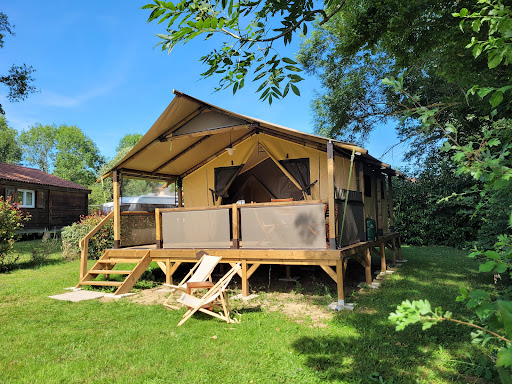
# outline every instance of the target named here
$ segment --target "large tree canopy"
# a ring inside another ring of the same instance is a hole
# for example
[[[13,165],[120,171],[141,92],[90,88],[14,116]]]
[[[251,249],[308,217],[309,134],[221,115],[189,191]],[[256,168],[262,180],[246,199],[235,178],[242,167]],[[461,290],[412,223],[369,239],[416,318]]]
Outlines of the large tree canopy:
[[[312,106],[315,110],[317,131],[329,136],[361,141],[377,124],[381,124],[387,118],[399,115],[412,105],[402,102],[390,88],[382,85],[381,80],[386,77],[404,74],[404,86],[411,95],[419,95],[419,104],[426,106],[440,106],[443,110],[437,115],[440,121],[463,121],[468,135],[479,128],[477,119],[472,125],[467,116],[486,114],[489,106],[488,99],[482,101],[477,97],[468,99],[466,92],[476,84],[499,88],[508,85],[511,74],[509,68],[501,67],[493,71],[488,71],[488,57],[484,55],[474,58],[471,50],[466,48],[472,37],[478,39],[485,35],[484,28],[476,27],[459,28],[460,19],[454,17],[453,13],[459,12],[463,5],[454,1],[422,0],[406,2],[398,0],[364,1],[348,1],[341,11],[328,23],[316,27],[310,38],[304,41],[298,59],[310,73],[318,75],[323,85],[323,90]],[[417,149],[427,148],[426,144],[439,138],[438,134],[430,135],[420,134],[415,128],[415,121],[401,124],[399,131],[404,138],[413,138]],[[497,109],[498,115],[507,116],[511,113],[509,103],[503,103]],[[475,9],[483,6],[475,3],[469,4]]]
[[[21,149],[16,139],[17,134],[16,130],[9,127],[6,120],[4,116],[0,115],[0,162],[2,162],[14,164],[18,164],[21,160],[22,154]]]
[[[23,100],[31,93],[35,92],[36,88],[32,84],[34,78],[30,75],[35,71],[32,66],[27,66],[26,64],[18,65],[13,64],[6,75],[0,75],[0,83],[2,83],[8,87],[7,99],[11,102],[15,102]],[[0,12],[0,48],[4,47],[4,38],[6,34],[15,35],[13,31],[14,25],[9,24],[8,17],[4,13]],[[0,103],[0,114],[5,114],[1,104]]]
[[[79,127],[62,125],[58,127],[51,125],[44,125],[38,124],[25,131],[20,134],[19,138],[23,151],[23,161],[29,165],[33,165],[45,172],[51,173],[63,178],[85,186],[89,185],[95,181],[97,172],[104,161],[95,143],[81,131]]]

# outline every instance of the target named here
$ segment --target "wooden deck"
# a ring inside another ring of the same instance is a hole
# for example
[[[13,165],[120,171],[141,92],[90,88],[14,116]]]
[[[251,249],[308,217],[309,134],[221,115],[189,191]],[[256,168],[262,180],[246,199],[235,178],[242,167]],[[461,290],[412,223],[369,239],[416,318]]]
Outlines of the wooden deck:
[[[340,249],[310,249],[306,250],[286,249],[249,249],[245,248],[231,249],[195,248],[181,249],[159,248],[154,244],[148,245],[114,249],[108,250],[109,258],[120,260],[146,255],[149,251],[149,260],[157,262],[166,275],[166,283],[171,284],[175,272],[182,263],[193,263],[197,261],[199,252],[203,252],[217,256],[222,256],[221,263],[233,264],[238,262],[242,262],[242,268],[239,274],[242,280],[242,296],[249,296],[249,279],[261,264],[292,265],[314,265],[319,266],[337,283],[338,301],[344,301],[344,277],[346,272],[348,258],[352,258],[359,262],[365,269],[366,283],[370,285],[372,281],[371,260],[372,255],[378,257],[381,263],[381,272],[387,269],[385,251],[386,247],[391,251],[392,263],[395,264],[397,258],[401,261],[401,245],[399,233],[386,233],[375,241],[357,243]]]

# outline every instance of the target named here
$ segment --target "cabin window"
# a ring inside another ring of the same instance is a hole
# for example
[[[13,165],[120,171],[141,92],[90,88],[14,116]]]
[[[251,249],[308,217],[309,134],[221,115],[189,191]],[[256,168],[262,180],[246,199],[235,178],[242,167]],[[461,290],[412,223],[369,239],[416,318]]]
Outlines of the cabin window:
[[[372,195],[372,190],[371,177],[368,175],[364,175],[364,195],[367,197],[371,197]]]
[[[20,207],[29,208],[34,208],[35,206],[35,191],[33,190],[18,189],[17,194],[17,200],[20,206]]]

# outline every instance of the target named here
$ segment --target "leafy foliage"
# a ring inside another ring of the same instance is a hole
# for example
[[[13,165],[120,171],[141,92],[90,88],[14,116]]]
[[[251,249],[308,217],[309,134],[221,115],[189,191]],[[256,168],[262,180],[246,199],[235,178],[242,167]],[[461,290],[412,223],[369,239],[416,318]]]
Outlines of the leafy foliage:
[[[209,68],[201,75],[205,78],[216,75],[220,77],[218,90],[230,87],[234,93],[244,87],[246,78],[252,73],[253,81],[261,81],[258,91],[262,100],[267,100],[271,104],[273,100],[287,96],[290,90],[297,95],[301,94],[296,84],[304,79],[296,73],[301,72],[295,60],[275,53],[274,42],[281,42],[285,45],[290,43],[294,34],[299,33],[307,34],[309,24],[318,16],[321,24],[326,22],[341,9],[345,1],[324,0],[323,8],[315,9],[316,3],[310,0],[290,1],[273,0],[259,1],[240,1],[226,0],[206,2],[198,0],[183,0],[176,3],[156,0],[152,3],[141,7],[151,11],[148,22],[156,21],[167,24],[166,33],[159,34],[161,49],[170,53],[177,44],[186,44],[200,36],[204,36],[206,40],[215,35],[221,35],[225,38],[220,46],[200,59]]]
[[[54,125],[44,125],[38,124],[33,126],[28,130],[21,133],[19,139],[23,152],[23,161],[44,171],[85,186],[94,182],[96,178],[96,173],[104,162],[104,160],[94,142],[77,127],[73,126],[62,125],[58,127]]]
[[[479,131],[474,133],[468,141],[461,141],[461,130],[451,122],[444,122],[438,118],[441,110],[437,107],[426,107],[421,104],[421,98],[405,89],[403,78],[387,78],[382,81],[391,87],[402,100],[403,105],[410,102],[411,106],[405,113],[405,118],[414,116],[421,122],[423,131],[438,131],[444,138],[443,151],[451,153],[451,160],[457,167],[457,174],[468,174],[482,185],[479,194],[483,202],[476,206],[477,211],[489,200],[488,196],[498,192],[510,193],[512,181],[512,159],[510,155],[512,134],[512,120],[500,116],[498,108],[502,102],[502,95],[508,89],[495,90],[489,101],[493,108],[489,115],[475,118],[479,124]],[[474,311],[480,325],[452,319],[441,312],[433,314],[430,310],[425,311],[425,303],[421,306],[402,303],[390,317],[401,330],[406,325],[424,321],[438,322],[448,320],[476,328],[480,331],[472,333],[473,342],[486,344],[491,338],[497,338],[501,344],[497,354],[496,365],[502,383],[511,383],[512,351],[512,303],[509,288],[499,291],[497,299],[485,290],[475,290],[471,292],[461,288],[461,294],[456,300],[466,302],[466,307]],[[473,19],[473,29],[479,32],[483,19],[489,23],[489,30],[486,36],[487,41],[473,41],[466,47],[473,48],[473,56],[480,56],[479,47],[488,52],[489,58],[487,65],[490,70],[495,70],[498,65],[505,66],[509,64],[508,58],[512,48],[512,41],[509,27],[512,23],[512,8],[503,5],[499,0],[479,0],[480,10],[473,14],[464,8],[453,16],[463,18],[462,27],[467,19]],[[478,269],[482,273],[492,272],[497,276],[504,275],[508,278],[512,277],[512,236],[502,233],[492,250],[478,250],[472,253],[471,257],[479,256],[484,261]],[[512,206],[508,205],[507,210],[509,217],[508,227],[512,227]],[[492,99],[497,91],[502,93],[498,98]]]
[[[316,74],[322,82],[323,90],[313,104],[316,117],[316,129],[318,133],[353,141],[363,141],[368,133],[387,119],[393,123],[412,106],[399,99],[398,95],[379,81],[383,78],[398,74],[404,74],[404,87],[418,97],[421,105],[439,107],[438,121],[443,122],[463,121],[468,115],[482,116],[487,113],[488,103],[473,97],[468,105],[466,91],[476,84],[500,88],[508,85],[509,72],[501,67],[488,72],[487,61],[482,55],[474,59],[471,50],[464,49],[472,35],[481,41],[485,35],[484,27],[476,33],[466,27],[462,31],[458,26],[459,20],[451,15],[459,11],[459,3],[429,0],[406,2],[398,0],[370,1],[354,1],[347,2],[341,11],[326,24],[316,27],[309,39],[305,40],[297,58],[309,73]],[[438,130],[420,130],[416,116],[399,121],[398,132],[402,139],[412,144],[411,156],[429,152],[442,136]],[[464,123],[463,132],[478,132],[478,121]],[[510,110],[505,102],[498,112],[498,116],[510,116]],[[465,141],[465,136],[461,135],[460,140]]]
[[[61,235],[62,239],[63,256],[68,259],[72,260],[80,256],[80,240],[87,235],[104,217],[99,211],[88,216],[82,217],[80,221],[69,226],[63,228]],[[111,219],[104,227],[100,229],[96,235],[92,237],[89,243],[89,259],[98,259],[105,249],[112,248],[113,244],[113,224]]]
[[[10,253],[11,253],[13,246],[18,237],[17,231],[23,228],[24,222],[30,219],[30,216],[20,211],[17,204],[5,200],[0,195],[0,272],[8,270],[13,266],[16,261],[16,257],[12,257]]]
[[[6,121],[5,116],[0,115],[0,162],[2,162],[14,164],[18,164],[21,160],[22,154],[21,149],[18,143],[16,138],[17,134],[16,130],[13,129],[8,126]]]
[[[137,143],[143,136],[143,135],[136,133],[134,134],[127,134],[122,138],[121,139],[116,149],[116,152],[120,152],[122,149],[127,148],[129,147],[130,149],[137,144]]]
[[[10,67],[8,75],[0,76],[0,83],[2,83],[8,87],[7,99],[11,102],[15,102],[23,100],[31,93],[36,92],[36,88],[31,84],[34,80],[31,74],[35,71],[33,67],[24,64],[20,65],[13,65]],[[4,42],[5,34],[15,35],[13,31],[14,26],[9,23],[7,15],[0,11],[0,48],[3,48]],[[0,103],[0,115],[4,115],[4,111]]]

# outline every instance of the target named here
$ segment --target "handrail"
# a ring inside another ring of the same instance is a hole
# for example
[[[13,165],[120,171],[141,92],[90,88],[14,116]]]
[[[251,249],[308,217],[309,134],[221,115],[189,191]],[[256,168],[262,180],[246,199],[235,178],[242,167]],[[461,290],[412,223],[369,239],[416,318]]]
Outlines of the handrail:
[[[111,211],[108,215],[103,218],[87,235],[80,240],[81,255],[80,276],[80,280],[84,277],[87,271],[88,249],[89,241],[108,221],[114,217],[114,211]]]
[[[274,206],[281,206],[300,205],[328,203],[327,198],[322,200],[307,200],[291,201],[275,202],[255,203],[237,204],[238,208],[249,207]],[[159,208],[160,212],[171,212],[180,211],[178,212],[189,211],[211,210],[213,209],[228,209],[232,208],[233,204],[224,204],[226,205],[212,206],[191,207],[171,208]]]

